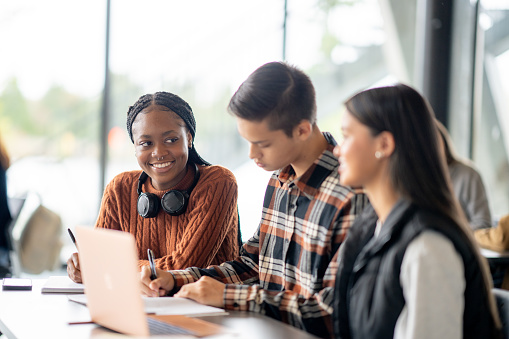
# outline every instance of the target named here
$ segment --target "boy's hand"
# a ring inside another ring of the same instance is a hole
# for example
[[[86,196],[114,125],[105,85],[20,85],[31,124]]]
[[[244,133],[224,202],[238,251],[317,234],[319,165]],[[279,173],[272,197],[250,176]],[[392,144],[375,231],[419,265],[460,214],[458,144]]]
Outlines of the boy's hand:
[[[224,308],[224,300],[223,296],[226,285],[212,278],[204,276],[197,281],[193,283],[187,284],[181,287],[180,291],[173,296],[177,297],[181,297],[191,299],[196,301],[202,304]]]

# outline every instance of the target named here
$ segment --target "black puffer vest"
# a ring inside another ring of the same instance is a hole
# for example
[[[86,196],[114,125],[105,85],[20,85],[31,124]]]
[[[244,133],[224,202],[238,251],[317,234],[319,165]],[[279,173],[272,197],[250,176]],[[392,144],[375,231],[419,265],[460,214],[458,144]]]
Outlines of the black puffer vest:
[[[340,261],[336,281],[333,319],[335,336],[342,338],[392,338],[397,320],[405,304],[402,288],[400,284],[400,268],[407,247],[420,233],[426,230],[438,231],[452,241],[456,250],[463,259],[466,285],[465,292],[465,306],[463,320],[463,338],[491,338],[498,337],[489,308],[486,290],[480,267],[469,242],[464,234],[449,226],[452,223],[445,218],[419,208],[404,200],[400,200],[393,209],[384,224],[378,237],[372,241],[377,217],[371,206],[367,207],[359,218],[354,223],[340,249]]]

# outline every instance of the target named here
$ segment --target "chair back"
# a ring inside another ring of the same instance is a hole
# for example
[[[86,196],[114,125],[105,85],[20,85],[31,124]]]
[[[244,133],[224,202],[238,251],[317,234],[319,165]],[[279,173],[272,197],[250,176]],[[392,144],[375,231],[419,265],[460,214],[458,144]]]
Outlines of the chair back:
[[[499,314],[502,324],[502,332],[504,338],[509,339],[509,291],[497,288],[493,288],[492,290],[495,297]]]
[[[30,191],[26,197],[16,218],[14,219],[10,228],[10,237],[12,248],[11,256],[12,276],[19,277],[22,271],[31,274],[39,274],[46,270],[53,271],[60,265],[59,257],[62,244],[61,239],[61,233],[62,225],[60,216],[43,206],[38,195]]]

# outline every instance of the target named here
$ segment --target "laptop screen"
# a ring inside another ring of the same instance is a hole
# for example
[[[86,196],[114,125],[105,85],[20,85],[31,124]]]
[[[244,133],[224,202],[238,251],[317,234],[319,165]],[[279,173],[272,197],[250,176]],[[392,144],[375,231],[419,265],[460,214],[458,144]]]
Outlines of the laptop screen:
[[[76,238],[87,303],[92,321],[107,328],[126,334],[144,336],[149,336],[147,320],[140,291],[139,274],[137,268],[137,257],[134,237],[130,233],[111,230],[82,227],[76,226]]]

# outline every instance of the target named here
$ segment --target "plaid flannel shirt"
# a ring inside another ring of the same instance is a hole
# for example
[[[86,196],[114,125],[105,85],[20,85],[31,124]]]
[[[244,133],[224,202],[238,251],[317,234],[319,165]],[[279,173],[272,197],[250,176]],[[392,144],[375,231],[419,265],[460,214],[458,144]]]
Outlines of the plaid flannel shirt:
[[[265,195],[262,218],[256,234],[244,244],[240,255],[236,260],[203,269],[194,267],[183,270],[171,271],[175,279],[176,290],[185,284],[197,281],[202,276],[210,276],[226,284],[224,299],[225,309],[258,312],[267,315],[322,337],[332,336],[332,305],[333,291],[337,268],[337,252],[356,216],[360,213],[367,202],[367,197],[361,191],[339,185],[338,162],[332,152],[336,142],[329,133],[323,133],[330,145],[300,178],[296,178],[292,167],[288,166],[282,170],[274,172],[269,182]]]

